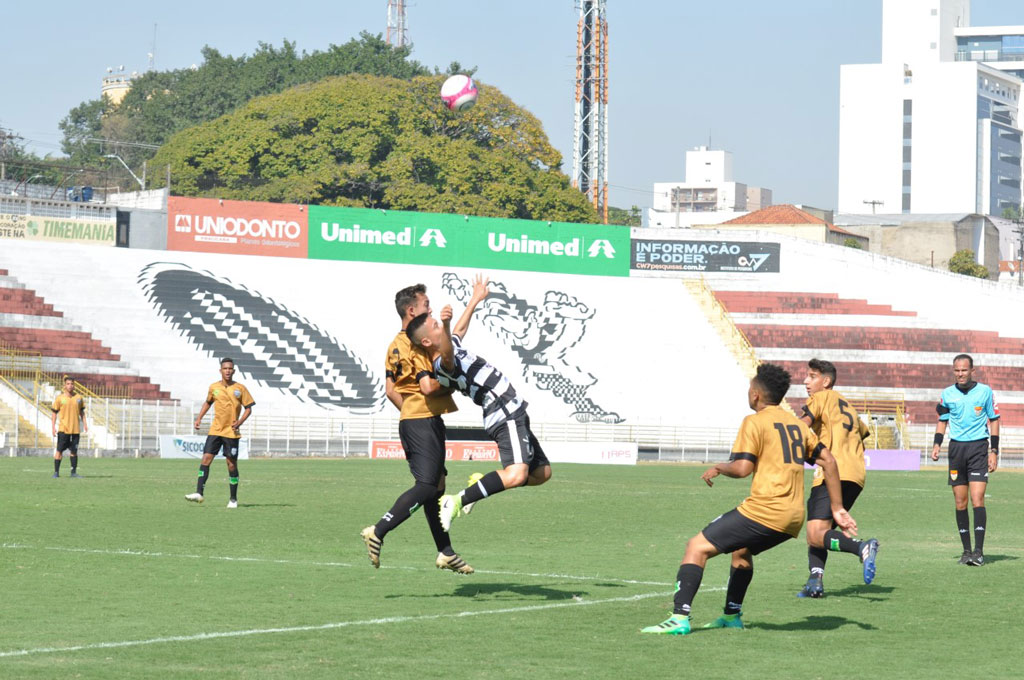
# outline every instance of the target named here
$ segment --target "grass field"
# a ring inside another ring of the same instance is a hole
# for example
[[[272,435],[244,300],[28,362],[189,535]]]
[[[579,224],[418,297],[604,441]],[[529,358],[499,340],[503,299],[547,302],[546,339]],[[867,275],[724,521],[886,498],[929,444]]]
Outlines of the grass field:
[[[990,485],[987,567],[960,567],[951,496],[941,472],[870,473],[867,488],[853,512],[866,536],[881,540],[878,579],[870,586],[863,585],[858,561],[850,555],[830,555],[822,601],[793,597],[807,576],[803,536],[758,557],[744,609],[745,631],[699,631],[683,639],[639,635],[639,628],[663,620],[670,609],[674,576],[687,538],[743,499],[750,481],[720,478],[711,490],[698,479],[703,467],[664,465],[621,467],[561,465],[545,487],[515,490],[480,503],[474,514],[453,524],[454,547],[479,571],[469,577],[434,569],[434,548],[422,516],[415,516],[385,540],[381,570],[372,570],[357,532],[382,514],[410,479],[403,462],[358,460],[243,460],[239,510],[228,510],[225,465],[216,460],[203,506],[185,503],[197,471],[195,461],[83,459],[81,479],[51,479],[52,462],[38,457],[0,460],[0,678],[240,677],[261,678],[467,677],[472,678],[768,677],[863,678],[1019,677],[1021,626],[1019,609],[1024,548],[1024,473],[1001,470]],[[723,605],[729,558],[712,559],[693,608],[699,626],[717,616]],[[478,465],[454,462],[448,469],[459,485]]]

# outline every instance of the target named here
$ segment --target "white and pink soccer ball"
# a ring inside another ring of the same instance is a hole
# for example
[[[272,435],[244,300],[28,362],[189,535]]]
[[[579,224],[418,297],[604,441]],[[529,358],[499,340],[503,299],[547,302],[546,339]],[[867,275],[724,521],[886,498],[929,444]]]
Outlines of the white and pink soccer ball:
[[[450,77],[442,85],[440,93],[442,101],[449,110],[456,111],[464,111],[475,105],[478,94],[477,86],[469,76],[458,74]]]

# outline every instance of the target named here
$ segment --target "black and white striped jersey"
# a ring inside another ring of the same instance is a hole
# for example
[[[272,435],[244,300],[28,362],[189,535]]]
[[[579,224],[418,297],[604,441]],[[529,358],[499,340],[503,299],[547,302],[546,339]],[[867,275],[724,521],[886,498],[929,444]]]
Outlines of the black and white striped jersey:
[[[450,371],[443,368],[440,355],[434,361],[434,370],[438,381],[442,386],[454,388],[471,398],[473,402],[483,408],[484,428],[488,430],[499,425],[526,408],[527,402],[517,396],[516,390],[500,371],[484,359],[463,348],[460,339],[457,335],[453,335],[452,340],[454,347],[454,368]]]

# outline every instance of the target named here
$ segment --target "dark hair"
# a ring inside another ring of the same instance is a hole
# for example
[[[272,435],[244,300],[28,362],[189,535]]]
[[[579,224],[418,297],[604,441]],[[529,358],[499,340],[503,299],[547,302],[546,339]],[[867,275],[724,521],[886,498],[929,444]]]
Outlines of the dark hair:
[[[830,361],[813,358],[808,362],[808,368],[831,378],[831,383],[829,387],[834,387],[837,380],[837,373],[835,365]]]
[[[225,363],[231,363],[234,367],[235,363],[233,359],[228,357],[223,357],[225,358],[220,359],[219,365],[221,366]]]
[[[957,361],[966,359],[969,362],[970,368],[974,368],[973,358],[969,355],[964,353],[960,353],[954,357],[953,361],[954,365]]]
[[[70,381],[74,382],[74,378],[72,376],[68,375],[64,375],[63,380],[63,382]]]
[[[425,284],[420,283],[402,289],[396,293],[395,300],[395,306],[399,316],[404,319],[406,309],[415,303],[418,295],[426,295],[426,288]]]
[[[419,340],[421,339],[416,337],[429,317],[427,313],[423,313],[413,318],[406,327],[406,333],[412,343],[413,344],[419,346]]]
[[[780,366],[769,363],[764,363],[758,366],[754,380],[762,389],[765,397],[769,399],[773,405],[781,403],[790,387],[791,377],[789,373]]]

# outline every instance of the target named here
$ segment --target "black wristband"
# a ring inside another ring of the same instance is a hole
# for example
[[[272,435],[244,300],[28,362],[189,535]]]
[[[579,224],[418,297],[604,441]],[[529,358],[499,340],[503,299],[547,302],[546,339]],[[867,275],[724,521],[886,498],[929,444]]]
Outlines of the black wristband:
[[[944,434],[936,432],[934,435],[934,445],[941,446],[944,438]]]
[[[999,447],[999,435],[990,435],[990,444],[992,452],[998,453]]]

